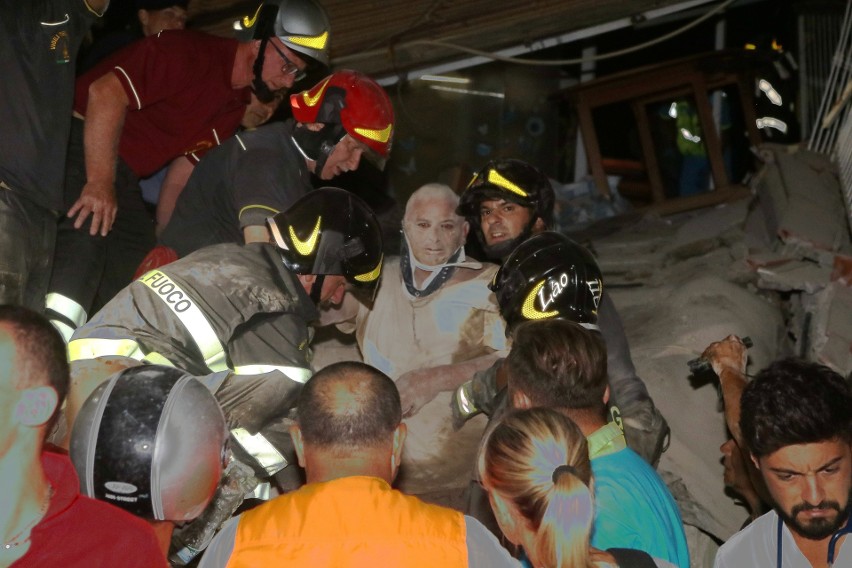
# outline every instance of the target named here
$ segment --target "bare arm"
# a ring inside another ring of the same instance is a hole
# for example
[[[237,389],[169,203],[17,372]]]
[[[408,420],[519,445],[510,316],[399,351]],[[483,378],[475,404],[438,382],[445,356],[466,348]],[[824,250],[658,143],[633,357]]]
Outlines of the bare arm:
[[[401,396],[402,406],[404,416],[410,416],[417,413],[422,407],[433,399],[440,392],[453,390],[466,381],[473,377],[474,373],[488,368],[504,354],[495,352],[458,363],[443,365],[410,371],[400,376],[396,383]]]
[[[178,198],[185,186],[194,169],[194,164],[184,156],[180,156],[171,162],[161,187],[156,211],[157,227],[158,233],[164,229],[168,223],[173,213]]]
[[[115,193],[115,170],[118,157],[118,145],[129,101],[119,80],[113,73],[108,73],[95,81],[90,85],[84,132],[84,145],[87,180],[79,198],[68,211],[68,217],[78,216],[73,226],[78,229],[82,226],[90,214],[92,214],[91,235],[99,233],[104,237],[111,228],[115,218],[117,207]]]
[[[271,236],[267,227],[260,225],[252,225],[244,228],[243,230],[244,242],[247,244],[255,242],[270,242]]]
[[[720,382],[724,406],[725,421],[733,438],[734,446],[723,445],[721,449],[725,457],[726,475],[724,483],[744,497],[754,519],[765,511],[763,503],[770,503],[769,494],[761,477],[751,461],[748,446],[743,438],[740,426],[741,404],[741,395],[747,383],[745,375],[747,360],[746,347],[737,335],[730,335],[721,341],[713,343],[703,352],[702,357],[710,362]]]

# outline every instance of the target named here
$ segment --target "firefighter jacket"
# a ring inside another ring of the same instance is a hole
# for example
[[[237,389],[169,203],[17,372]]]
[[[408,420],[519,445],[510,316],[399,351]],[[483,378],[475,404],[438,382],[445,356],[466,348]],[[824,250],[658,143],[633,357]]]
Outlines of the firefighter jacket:
[[[296,383],[304,383],[310,376],[310,323],[318,318],[317,309],[296,277],[285,268],[280,255],[272,244],[253,243],[248,245],[224,244],[207,247],[173,263],[145,274],[124,289],[87,323],[75,331],[69,346],[70,361],[112,355],[129,357],[146,362],[172,365],[195,375],[229,370],[238,375],[254,375],[279,371]]]

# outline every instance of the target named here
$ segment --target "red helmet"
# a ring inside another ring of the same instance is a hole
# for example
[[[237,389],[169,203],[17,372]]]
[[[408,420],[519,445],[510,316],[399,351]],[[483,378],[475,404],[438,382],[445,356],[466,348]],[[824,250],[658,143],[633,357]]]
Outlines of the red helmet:
[[[357,71],[349,70],[340,70],[327,77],[311,88],[303,92],[291,95],[290,99],[293,115],[298,122],[305,123],[339,124],[353,138],[363,143],[383,160],[387,158],[391,149],[394,120],[393,108],[390,99],[382,87],[365,75]]]

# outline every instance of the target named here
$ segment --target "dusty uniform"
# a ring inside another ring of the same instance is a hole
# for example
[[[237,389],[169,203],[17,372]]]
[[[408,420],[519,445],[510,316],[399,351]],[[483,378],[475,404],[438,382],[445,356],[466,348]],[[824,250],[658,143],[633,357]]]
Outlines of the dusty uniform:
[[[290,120],[263,126],[253,131],[236,134],[211,151],[196,167],[176,203],[173,216],[160,237],[161,244],[170,247],[181,257],[210,244],[243,241],[243,228],[254,225],[265,226],[266,218],[287,209],[299,198],[311,190],[310,172],[292,137],[296,123]]]
[[[205,248],[160,270],[151,271],[126,287],[86,324],[76,331],[69,346],[72,370],[86,359],[114,355],[154,363],[171,364],[195,375],[211,375],[205,379],[218,398],[232,426],[240,426],[254,432],[270,419],[282,414],[292,406],[301,386],[310,376],[309,323],[318,318],[316,308],[295,276],[285,269],[279,253],[272,245],[258,243],[249,245],[223,244]]]
[[[383,371],[395,380],[408,371],[461,362],[494,352],[505,354],[507,347],[504,325],[493,294],[487,287],[497,270],[496,266],[485,263],[465,262],[439,290],[425,297],[413,297],[403,284],[399,257],[394,257],[387,260],[372,311],[361,305],[354,325],[357,341],[365,362]],[[408,434],[404,448],[400,487],[407,491],[419,492],[426,489],[465,485],[472,467],[476,446],[486,421],[480,417],[458,432],[453,432],[449,402],[451,392],[442,392],[415,415],[407,420]]]

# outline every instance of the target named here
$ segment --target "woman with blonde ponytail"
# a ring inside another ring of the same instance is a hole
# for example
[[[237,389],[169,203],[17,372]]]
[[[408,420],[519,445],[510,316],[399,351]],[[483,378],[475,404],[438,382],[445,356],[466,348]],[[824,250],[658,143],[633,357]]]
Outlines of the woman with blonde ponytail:
[[[579,428],[567,417],[548,407],[514,411],[505,416],[487,437],[478,460],[479,476],[488,494],[498,524],[509,541],[523,548],[533,568],[541,568],[670,567],[670,563],[652,558],[638,551],[622,549],[603,551],[590,547],[589,541],[594,517],[593,481],[586,440]]]

